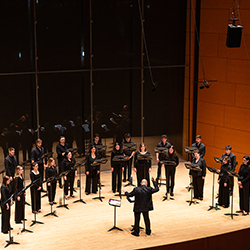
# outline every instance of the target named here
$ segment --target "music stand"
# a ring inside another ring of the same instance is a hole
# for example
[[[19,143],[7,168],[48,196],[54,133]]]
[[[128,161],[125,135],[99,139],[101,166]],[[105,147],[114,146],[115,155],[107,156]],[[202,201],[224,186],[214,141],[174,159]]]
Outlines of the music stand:
[[[209,167],[207,165],[207,169],[213,174],[213,178],[212,193],[212,204],[207,211],[209,211],[213,209],[218,210],[220,210],[220,208],[214,206],[214,190],[215,174],[221,175],[220,174],[220,170],[215,168]],[[216,158],[215,156],[214,158]]]
[[[233,213],[233,193],[232,191],[231,202],[231,213],[227,213],[223,215],[230,216],[231,216],[232,220],[233,218],[233,216],[238,216],[238,214]],[[239,174],[233,171],[228,171],[226,172],[230,175],[229,176],[237,178],[242,179],[241,175],[240,177]]]
[[[60,204],[56,207],[58,208],[63,207],[69,210],[68,205],[69,204],[65,204],[65,200],[64,189],[63,190],[63,204],[60,205]],[[59,180],[60,178],[68,175],[71,170],[69,170],[62,172],[58,177]]]
[[[50,193],[52,197],[52,182],[55,178],[56,180],[56,176],[52,176],[48,178],[45,182],[48,183],[50,182]],[[52,212],[53,202],[50,202],[51,210],[51,212],[47,214],[44,215],[44,217],[51,215],[56,216],[54,217],[58,217],[58,215],[56,215],[56,211],[55,210],[53,211]]]
[[[68,149],[66,150],[72,153],[72,156],[78,152],[78,148],[70,148]]]
[[[185,153],[192,154],[195,152],[193,151],[199,150],[195,147],[185,147],[184,149]]]
[[[129,158],[128,156],[118,155],[116,156],[113,157],[115,158],[111,159],[116,162],[121,162],[121,163],[129,160],[127,159]],[[122,178],[122,163],[120,166],[120,173],[119,171],[120,177],[120,181],[119,194],[115,194],[114,196],[119,196],[121,200],[123,195],[124,197],[125,195],[126,194],[121,194]]]
[[[85,165],[86,164],[85,160],[83,160],[78,162],[77,162],[75,166],[74,165],[74,169],[78,169],[76,168],[79,167],[79,175],[80,175],[79,179],[80,183],[80,188],[79,186],[80,190],[80,198],[77,200],[72,203],[74,203],[81,202],[85,204],[87,203],[81,198],[81,166]]]
[[[201,168],[199,166],[192,164],[185,163],[185,167],[190,170],[195,171],[201,171]],[[189,203],[189,205],[190,207],[192,203],[196,204],[200,204],[199,203],[198,201],[193,201],[193,191],[191,191],[195,188],[193,186],[189,189],[191,189],[190,196],[191,194],[191,198],[190,201],[185,201]],[[193,182],[193,176],[192,178],[192,184]]]
[[[154,152],[160,154],[164,154],[168,152],[168,148],[164,147],[155,147],[154,150]],[[163,185],[166,184],[161,182],[161,181],[163,178],[162,179],[160,175],[159,178],[157,176],[157,180],[160,180],[159,186],[161,186],[163,183]],[[161,164],[160,168],[162,168],[162,164],[160,163]]]
[[[32,222],[30,226],[30,227],[36,224],[43,224],[45,223],[36,220],[36,218],[37,210],[36,212],[35,210],[34,216],[34,220],[32,220]],[[34,203],[35,207],[35,209],[36,211],[36,192],[34,189],[34,197],[35,205]],[[30,188],[35,185],[35,184],[39,179],[40,181],[40,178],[38,179],[31,183],[31,184]]]
[[[116,230],[123,231],[123,230],[117,227],[116,224],[116,207],[121,207],[121,200],[119,200],[109,199],[109,205],[114,206],[114,226],[107,231],[109,232],[113,230]]]
[[[175,167],[176,165],[177,164],[173,161],[162,160],[164,161],[160,161],[160,163],[165,165],[165,167],[168,167],[166,168],[171,167]],[[163,200],[162,201],[168,200],[168,196],[166,193],[166,196],[163,196]],[[168,183],[167,176],[166,177],[166,187],[168,187]],[[176,200],[172,197],[170,197],[170,200]]]
[[[98,199],[102,202],[103,202],[102,199],[106,198],[102,196],[101,195],[101,186],[102,188],[101,182],[99,177],[99,180],[97,184],[98,188],[99,188],[98,195],[98,196],[91,199]],[[103,164],[107,164],[105,163],[109,160],[105,158],[103,159],[97,159],[90,165],[95,166]]]
[[[220,164],[224,163],[223,162],[221,157],[214,157],[215,162]]]

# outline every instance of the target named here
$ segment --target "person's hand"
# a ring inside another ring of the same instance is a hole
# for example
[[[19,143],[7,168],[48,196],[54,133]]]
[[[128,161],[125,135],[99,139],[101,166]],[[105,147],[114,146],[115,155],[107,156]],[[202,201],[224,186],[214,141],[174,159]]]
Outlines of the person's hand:
[[[51,186],[50,182],[49,184],[48,182],[48,186]]]
[[[124,167],[122,167],[122,171],[124,171]]]
[[[14,179],[10,176],[9,179],[11,181]]]
[[[242,184],[238,187],[243,188],[243,185]]]
[[[218,180],[217,182],[219,185],[220,181],[220,180]]]
[[[37,190],[39,190],[37,191],[41,190],[41,188],[40,186]]]
[[[64,176],[64,180],[67,180],[67,178],[68,177]]]
[[[205,178],[205,176],[202,176],[203,181]]]
[[[238,184],[239,186],[243,184],[239,181]]]
[[[63,154],[62,152],[62,156],[64,156],[65,155],[65,151]]]
[[[87,170],[86,175],[89,175],[89,171],[88,172]]]
[[[137,172],[137,170],[138,169],[134,168],[134,172]]]
[[[154,182],[154,177],[151,178],[152,182]]]
[[[227,187],[227,183],[224,183],[224,187]]]
[[[113,166],[111,169],[111,172],[115,171],[114,170]]]
[[[77,171],[75,171],[75,177],[77,177]]]
[[[159,163],[159,159],[157,159],[157,163]]]
[[[19,197],[18,195],[17,200],[20,201],[20,196]]]
[[[98,174],[101,172],[98,170],[97,173]]]
[[[44,171],[46,168],[46,166],[44,162]]]
[[[26,196],[26,193],[24,193],[24,196]]]
[[[6,203],[6,209],[9,210],[9,205],[10,204]]]
[[[189,178],[191,178],[191,175],[189,175]]]
[[[148,171],[150,173],[152,169],[150,167]]]

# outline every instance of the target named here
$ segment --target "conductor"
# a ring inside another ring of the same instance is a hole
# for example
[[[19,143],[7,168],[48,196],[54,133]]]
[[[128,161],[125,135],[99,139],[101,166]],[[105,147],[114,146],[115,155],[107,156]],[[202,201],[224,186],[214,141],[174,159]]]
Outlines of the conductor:
[[[149,211],[153,210],[152,194],[159,191],[159,188],[156,181],[155,182],[153,177],[152,176],[152,181],[154,185],[154,188],[150,187],[147,186],[147,181],[146,179],[142,179],[141,184],[141,186],[134,188],[132,192],[128,193],[129,192],[125,192],[126,197],[131,197],[135,196],[134,212],[135,222],[134,230],[131,234],[135,236],[139,236],[139,232],[140,214],[142,213],[143,215],[146,228],[146,234],[149,235],[151,234],[150,223],[149,215]]]

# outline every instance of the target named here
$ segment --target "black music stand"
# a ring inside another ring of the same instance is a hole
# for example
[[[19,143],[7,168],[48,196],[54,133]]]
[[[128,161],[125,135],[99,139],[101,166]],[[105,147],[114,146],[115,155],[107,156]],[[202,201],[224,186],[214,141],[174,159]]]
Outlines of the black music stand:
[[[79,172],[80,178],[79,176],[80,188],[79,186],[80,192],[80,198],[77,200],[72,203],[74,203],[81,202],[85,204],[87,203],[81,198],[81,166],[85,165],[86,164],[85,160],[83,160],[78,162],[77,162],[75,166],[74,165],[74,169],[78,169],[76,168],[79,167]]]
[[[116,207],[121,207],[121,200],[117,200],[111,199],[109,201],[109,205],[114,206],[114,226],[107,231],[109,232],[113,230],[116,230],[123,231],[123,230],[117,227],[116,224]]]
[[[230,216],[231,216],[232,220],[233,218],[233,216],[238,216],[238,214],[233,213],[233,193],[232,191],[231,202],[231,213],[226,213],[223,215]],[[241,175],[240,177],[239,174],[233,171],[227,171],[229,175],[229,176],[237,178],[242,179]]]
[[[221,175],[220,174],[220,170],[215,168],[209,167],[207,165],[207,169],[213,174],[213,178],[212,193],[212,205],[210,206],[209,207],[208,211],[213,210],[211,209],[220,210],[220,208],[214,206],[214,188],[215,178],[215,174]]]
[[[78,152],[78,148],[70,148],[68,149],[66,150],[72,153],[72,156]]]
[[[185,163],[185,167],[190,170],[195,171],[201,171],[201,168],[199,166],[192,164]],[[185,201],[189,203],[189,207],[190,206],[193,204],[191,203],[198,204],[200,203],[197,201],[193,201],[193,191],[191,191],[195,188],[193,186],[189,189],[191,189],[190,196],[191,194],[191,198],[190,201]],[[191,182],[193,183],[193,179]],[[192,177],[191,177],[192,179],[194,178]]]
[[[194,153],[195,150],[196,152],[197,148],[195,147],[185,147],[184,149],[185,153],[192,154]]]
[[[106,154],[107,146],[105,145],[95,145],[96,149],[96,151],[102,159],[105,159],[107,157]],[[98,174],[97,177],[98,184],[100,182],[99,179],[100,177],[100,173],[98,178]],[[101,184],[101,186],[105,186],[103,185]]]
[[[126,141],[123,145],[123,151],[134,151],[132,152],[136,151],[137,147],[138,146],[134,143],[126,143]],[[131,186],[135,186],[132,182],[132,176],[130,176],[130,178],[129,182],[125,185],[124,186],[124,187]],[[128,162],[130,160],[129,158]],[[131,166],[132,168],[132,165]]]
[[[155,147],[154,150],[154,152],[160,154],[164,154],[168,152],[168,148],[164,147]],[[160,179],[159,177],[160,181],[159,186],[163,185],[166,183],[162,183],[161,180],[162,179],[160,175]],[[162,168],[162,165],[161,166]]]
[[[69,210],[68,205],[69,204],[65,204],[65,200],[64,189],[63,190],[63,204],[60,205],[60,204],[56,207],[59,208],[63,207]],[[69,170],[62,172],[58,177],[59,180],[60,178],[68,175],[71,170]],[[64,184],[65,186],[65,183]]]
[[[170,161],[164,160],[162,161],[160,161],[160,163],[165,165],[165,167],[169,168],[167,167],[172,167],[174,166],[175,168],[176,164],[174,161]],[[166,193],[166,196],[163,196],[163,200],[162,201],[168,200],[168,196]],[[168,185],[167,175],[166,178],[166,189]],[[172,197],[170,197],[170,200],[176,200]]]
[[[35,210],[34,216],[34,220],[32,220],[32,222],[30,226],[30,227],[36,224],[43,224],[45,223],[36,220],[36,218],[37,210],[36,212]],[[36,211],[36,192],[34,189],[34,197],[35,205],[34,203],[35,207],[35,209]],[[33,182],[31,184],[30,188],[35,185],[35,183],[39,180],[41,179],[38,179]]]
[[[214,157],[215,162],[220,164],[224,163],[223,162],[221,157]]]
[[[129,156],[128,158],[128,156],[118,155],[116,156],[113,157],[115,158],[111,159],[116,162],[122,162],[120,163],[127,161],[128,161]],[[125,195],[126,194],[121,194],[122,178],[122,167],[123,167],[121,163],[120,169],[120,181],[119,194],[115,194],[114,196],[119,196],[120,198],[121,200],[123,195],[124,197]]]
[[[152,155],[148,153],[149,154],[140,154],[137,156],[137,160],[147,160],[148,161],[152,159]],[[147,172],[148,170],[144,164],[144,168],[143,179],[146,179]],[[150,183],[150,179],[149,177],[149,181]]]
[[[52,197],[52,181],[56,179],[56,176],[53,176],[49,177],[46,181],[46,183],[49,183],[50,181],[50,193]],[[47,214],[44,215],[44,217],[46,217],[50,215],[52,215],[56,217],[58,217],[58,215],[56,215],[56,211],[55,210],[53,211],[52,212],[53,202],[50,202],[51,210],[51,212]]]
[[[12,235],[11,237],[11,229],[12,231],[11,227],[11,225],[8,231],[9,231],[9,240],[5,241],[8,243],[5,245],[5,248],[12,244],[19,244],[21,243],[15,242],[14,243],[14,239]],[[8,201],[9,202],[12,198],[13,198],[14,194],[12,194],[3,204],[4,207]],[[10,204],[9,208],[10,210],[10,206],[11,206]],[[10,215],[11,217],[11,214]]]
[[[102,188],[101,182],[99,177],[99,180],[97,184],[97,185],[99,189],[98,194],[100,195],[91,199],[98,199],[102,202],[103,202],[102,199],[106,198],[102,196],[101,195],[101,186]],[[105,158],[103,159],[97,159],[90,165],[95,166],[103,164],[107,164],[105,163],[109,160]]]

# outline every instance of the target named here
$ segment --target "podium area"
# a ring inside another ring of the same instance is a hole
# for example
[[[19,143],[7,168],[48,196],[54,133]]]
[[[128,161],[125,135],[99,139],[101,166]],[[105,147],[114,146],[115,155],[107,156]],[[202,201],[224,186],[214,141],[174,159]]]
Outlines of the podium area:
[[[153,195],[154,210],[149,213],[152,233],[151,236],[147,236],[143,228],[140,233],[140,237],[135,237],[131,235],[131,226],[134,222],[133,203],[129,203],[125,197],[122,197],[121,206],[116,209],[117,226],[124,231],[115,230],[107,232],[113,226],[114,208],[108,204],[109,198],[118,199],[120,197],[115,197],[111,189],[111,171],[107,170],[101,172],[102,188],[103,202],[91,199],[97,195],[95,194],[85,195],[85,174],[82,175],[82,197],[87,204],[77,203],[72,203],[79,198],[79,188],[76,188],[77,192],[75,198],[69,198],[67,202],[69,209],[59,209],[54,206],[53,207],[59,217],[43,217],[51,210],[47,197],[42,198],[42,213],[37,214],[37,220],[44,221],[43,225],[35,225],[32,227],[33,233],[19,233],[20,229],[23,225],[14,223],[14,205],[12,206],[11,217],[11,226],[15,229],[11,232],[14,237],[15,241],[19,242],[20,246],[9,246],[8,249],[62,249],[139,249],[150,248],[157,249],[158,246],[169,245],[169,247],[177,246],[187,241],[197,240],[198,241],[205,237],[216,236],[248,228],[250,224],[250,216],[244,216],[240,215],[232,219],[224,214],[230,212],[230,208],[208,211],[209,207],[212,203],[211,199],[212,195],[212,174],[207,170],[207,176],[205,180],[204,193],[204,200],[195,205],[190,205],[185,201],[190,199],[190,192],[187,191],[186,187],[189,183],[188,171],[184,166],[185,161],[181,160],[176,172],[176,183],[174,191],[174,196],[175,200],[170,200],[162,201],[166,191],[166,185],[160,185],[160,191]],[[30,230],[30,225],[33,218],[30,207],[26,205],[26,227]],[[238,187],[235,181],[234,192],[234,211],[239,210]],[[8,238],[8,235],[0,234],[0,248],[4,248],[5,242]],[[62,191],[57,185],[56,199],[57,205],[62,195]],[[156,177],[157,165],[153,165],[151,176]],[[131,191],[133,186],[123,187],[122,190]],[[30,194],[28,190],[26,199],[30,204]],[[141,216],[140,226],[144,227],[144,222]],[[134,184],[136,184],[136,176],[134,171],[133,176]],[[216,181],[215,188],[215,194],[218,190],[218,185]],[[28,170],[26,176],[26,185],[30,182],[27,178]],[[226,244],[223,240],[217,243]],[[161,247],[158,249],[169,249]],[[218,246],[218,250],[223,248]],[[122,186],[126,185],[123,181]]]

